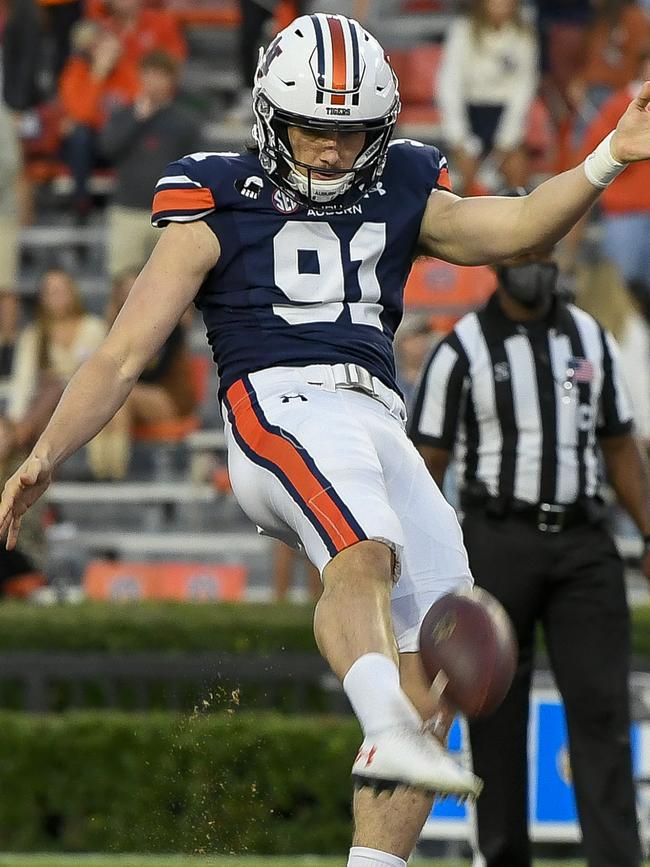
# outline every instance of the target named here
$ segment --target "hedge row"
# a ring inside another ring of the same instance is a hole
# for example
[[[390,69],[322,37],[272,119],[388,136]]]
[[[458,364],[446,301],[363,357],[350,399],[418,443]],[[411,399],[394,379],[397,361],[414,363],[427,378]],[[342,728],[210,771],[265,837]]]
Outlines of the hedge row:
[[[312,629],[313,608],[309,606],[220,603],[216,604],[148,602],[123,604],[86,602],[76,606],[35,607],[19,603],[3,603],[0,607],[0,650],[123,651],[139,650],[184,651],[271,652],[275,651],[316,652]],[[632,613],[633,629],[633,651],[636,656],[650,658],[650,605],[635,608]]]
[[[194,652],[204,651],[269,652],[284,650],[299,652],[317,652],[312,630],[313,606],[287,604],[273,605],[246,603],[195,603],[153,602],[121,603],[85,602],[78,605],[61,605],[38,607],[18,602],[8,602],[0,605],[0,651],[20,650],[101,651],[123,652],[152,650]]]
[[[0,766],[3,770],[0,791],[0,837],[4,851],[194,852],[284,854],[345,852],[350,838],[350,767],[361,736],[356,723],[349,719],[287,717],[240,713],[182,718],[169,714],[126,715],[78,713],[44,717],[6,713],[0,714]]]

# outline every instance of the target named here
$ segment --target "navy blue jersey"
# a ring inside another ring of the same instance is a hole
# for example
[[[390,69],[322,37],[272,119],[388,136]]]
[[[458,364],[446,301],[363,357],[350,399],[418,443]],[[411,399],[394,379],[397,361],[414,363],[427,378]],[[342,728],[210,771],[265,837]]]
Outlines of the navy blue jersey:
[[[169,165],[157,186],[153,206],[152,224],[163,227],[169,222],[203,219],[217,236],[221,249],[220,260],[206,277],[196,298],[219,371],[221,394],[242,375],[270,367],[351,362],[359,364],[397,391],[392,341],[403,312],[403,290],[416,250],[421,222],[429,194],[436,187],[448,188],[447,163],[436,148],[409,141],[395,141],[389,148],[386,166],[379,182],[359,203],[344,210],[335,205],[299,206],[267,179],[256,154],[193,154]]]

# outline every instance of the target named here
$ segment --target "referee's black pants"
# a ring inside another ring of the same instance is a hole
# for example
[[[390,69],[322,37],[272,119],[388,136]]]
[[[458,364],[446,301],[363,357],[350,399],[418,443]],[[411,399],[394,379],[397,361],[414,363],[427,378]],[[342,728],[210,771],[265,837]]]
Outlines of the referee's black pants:
[[[528,831],[527,728],[536,621],[543,624],[547,650],[566,712],[571,767],[587,867],[639,867],[641,859],[631,761],[629,694],[630,623],[624,585],[623,566],[606,528],[585,523],[551,535],[518,517],[493,518],[470,510],[462,524],[470,565],[477,584],[491,592],[506,608],[515,626],[520,648],[518,665],[511,691],[495,714],[469,724],[474,770],[486,783],[477,804],[478,843],[487,867],[530,867],[532,862]]]

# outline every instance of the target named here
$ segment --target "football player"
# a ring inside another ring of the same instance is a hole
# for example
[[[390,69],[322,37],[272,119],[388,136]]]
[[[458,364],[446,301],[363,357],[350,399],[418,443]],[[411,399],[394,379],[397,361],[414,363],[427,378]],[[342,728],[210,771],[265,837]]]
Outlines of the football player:
[[[356,22],[340,15],[316,14],[295,19],[261,54],[253,92],[255,151],[244,155],[195,153],[170,165],[155,188],[153,223],[165,229],[103,345],[78,371],[30,456],[5,485],[0,511],[0,533],[8,532],[7,547],[15,546],[23,513],[48,488],[53,470],[108,422],[192,300],[202,312],[220,377],[219,395],[229,448],[229,467],[234,493],[251,519],[266,533],[303,548],[322,574],[324,590],[316,609],[314,627],[317,646],[343,684],[365,736],[352,770],[357,783],[351,867],[404,867],[430,809],[432,792],[476,797],[481,782],[454,761],[422,725],[437,711],[417,653],[419,624],[428,608],[440,594],[472,584],[458,522],[404,433],[405,409],[396,382],[391,340],[401,318],[403,288],[414,257],[425,254],[464,265],[494,262],[555,243],[589,208],[627,162],[650,157],[650,82],[646,82],[613,131],[583,164],[546,182],[524,198],[458,198],[449,189],[446,159],[434,148],[411,141],[390,141],[400,108],[396,77],[380,44]]]

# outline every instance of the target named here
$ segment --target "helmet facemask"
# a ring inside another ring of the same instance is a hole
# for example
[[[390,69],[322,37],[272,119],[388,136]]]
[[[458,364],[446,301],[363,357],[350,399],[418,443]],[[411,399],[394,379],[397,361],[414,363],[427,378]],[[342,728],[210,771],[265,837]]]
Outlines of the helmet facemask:
[[[356,203],[366,194],[381,174],[385,164],[387,148],[399,110],[399,98],[389,116],[363,122],[337,121],[329,122],[302,117],[285,112],[272,105],[263,94],[256,94],[253,106],[256,121],[253,135],[259,147],[262,166],[273,182],[301,204],[312,205],[328,203],[334,200],[343,207]],[[290,126],[330,132],[363,132],[366,138],[361,151],[349,169],[334,168],[312,165],[300,161],[294,156],[288,132]],[[329,180],[313,177],[314,173],[340,176]]]

